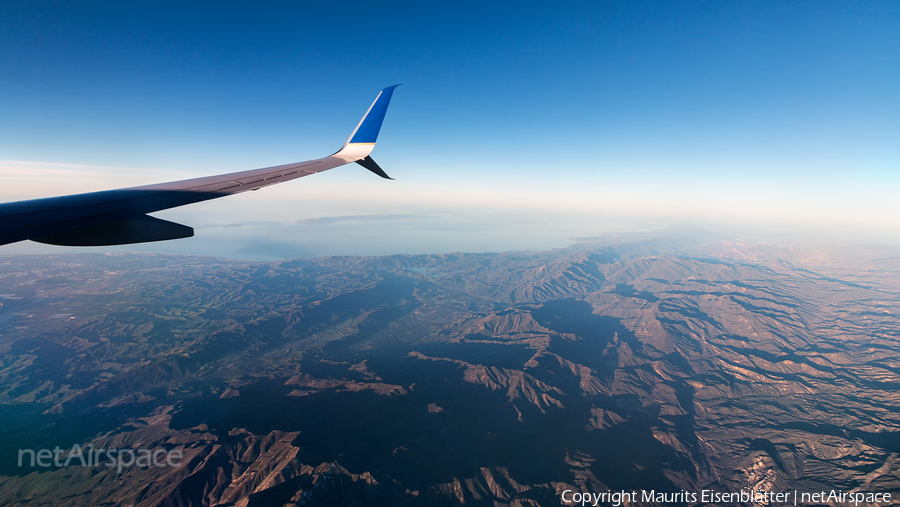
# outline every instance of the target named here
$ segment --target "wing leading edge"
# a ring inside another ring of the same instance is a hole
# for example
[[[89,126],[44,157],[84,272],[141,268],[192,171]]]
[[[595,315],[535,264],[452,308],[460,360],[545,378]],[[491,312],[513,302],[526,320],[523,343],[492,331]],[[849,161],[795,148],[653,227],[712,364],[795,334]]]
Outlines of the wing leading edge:
[[[396,84],[381,91],[349,138],[337,152],[324,158],[272,167],[137,187],[0,204],[0,245],[26,240],[56,245],[73,246],[104,246],[167,240],[194,236],[192,228],[146,215],[149,213],[252,190],[321,172],[355,161],[381,177],[390,179],[369,155],[373,149]]]

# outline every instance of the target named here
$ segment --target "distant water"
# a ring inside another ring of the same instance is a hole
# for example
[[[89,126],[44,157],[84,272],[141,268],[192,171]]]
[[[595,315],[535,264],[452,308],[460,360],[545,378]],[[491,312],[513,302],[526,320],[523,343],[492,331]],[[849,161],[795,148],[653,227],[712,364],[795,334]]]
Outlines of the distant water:
[[[607,233],[637,232],[656,229],[659,225],[593,217],[562,216],[545,213],[464,214],[452,213],[384,214],[328,216],[280,222],[245,221],[181,212],[180,216],[168,215],[159,217],[194,226],[195,238],[149,244],[95,248],[61,248],[26,242],[5,246],[0,253],[9,255],[18,254],[106,251],[132,251],[202,255],[245,260],[275,260],[336,255],[354,255],[373,256],[397,254],[431,254],[455,252],[480,253],[561,248],[570,245],[575,237],[587,237]]]

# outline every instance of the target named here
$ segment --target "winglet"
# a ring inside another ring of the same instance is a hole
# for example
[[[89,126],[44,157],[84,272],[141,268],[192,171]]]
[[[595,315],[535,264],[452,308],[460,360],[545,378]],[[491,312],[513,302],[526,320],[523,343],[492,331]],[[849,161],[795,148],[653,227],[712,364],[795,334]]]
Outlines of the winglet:
[[[390,179],[384,172],[369,156],[374,147],[394,90],[399,84],[385,88],[381,91],[351,135],[339,151],[331,156],[343,160],[347,163],[356,162],[382,177]]]
[[[363,159],[357,160],[356,163],[364,167],[375,174],[381,177],[386,179],[393,180],[393,178],[389,177],[371,157],[372,156],[367,156]]]
[[[381,91],[343,147],[353,144],[375,144],[394,90],[399,84],[385,88]]]

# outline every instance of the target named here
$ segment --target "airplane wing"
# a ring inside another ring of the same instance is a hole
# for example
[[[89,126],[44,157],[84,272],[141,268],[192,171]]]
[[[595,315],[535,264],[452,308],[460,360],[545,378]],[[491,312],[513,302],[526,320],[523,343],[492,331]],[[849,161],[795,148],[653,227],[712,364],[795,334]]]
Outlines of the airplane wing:
[[[356,162],[383,178],[390,179],[369,155],[373,149],[394,89],[398,84],[381,91],[362,119],[341,149],[330,156],[314,160],[233,173],[144,186],[0,204],[0,245],[26,240],[61,246],[101,246],[160,241],[194,236],[191,227],[152,217],[149,213],[252,190],[317,173],[352,162]]]

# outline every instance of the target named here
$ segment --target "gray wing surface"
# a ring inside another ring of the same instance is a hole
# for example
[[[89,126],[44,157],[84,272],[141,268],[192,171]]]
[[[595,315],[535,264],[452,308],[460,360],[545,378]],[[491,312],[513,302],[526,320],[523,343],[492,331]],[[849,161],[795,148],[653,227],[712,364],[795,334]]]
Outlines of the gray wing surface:
[[[94,246],[128,244],[192,237],[193,228],[150,216],[149,213],[253,190],[317,173],[352,162],[356,162],[382,177],[388,177],[369,156],[373,148],[395,85],[381,91],[344,146],[332,155],[319,159],[265,168],[144,186],[0,204],[0,245],[26,240],[56,245],[77,246]]]

